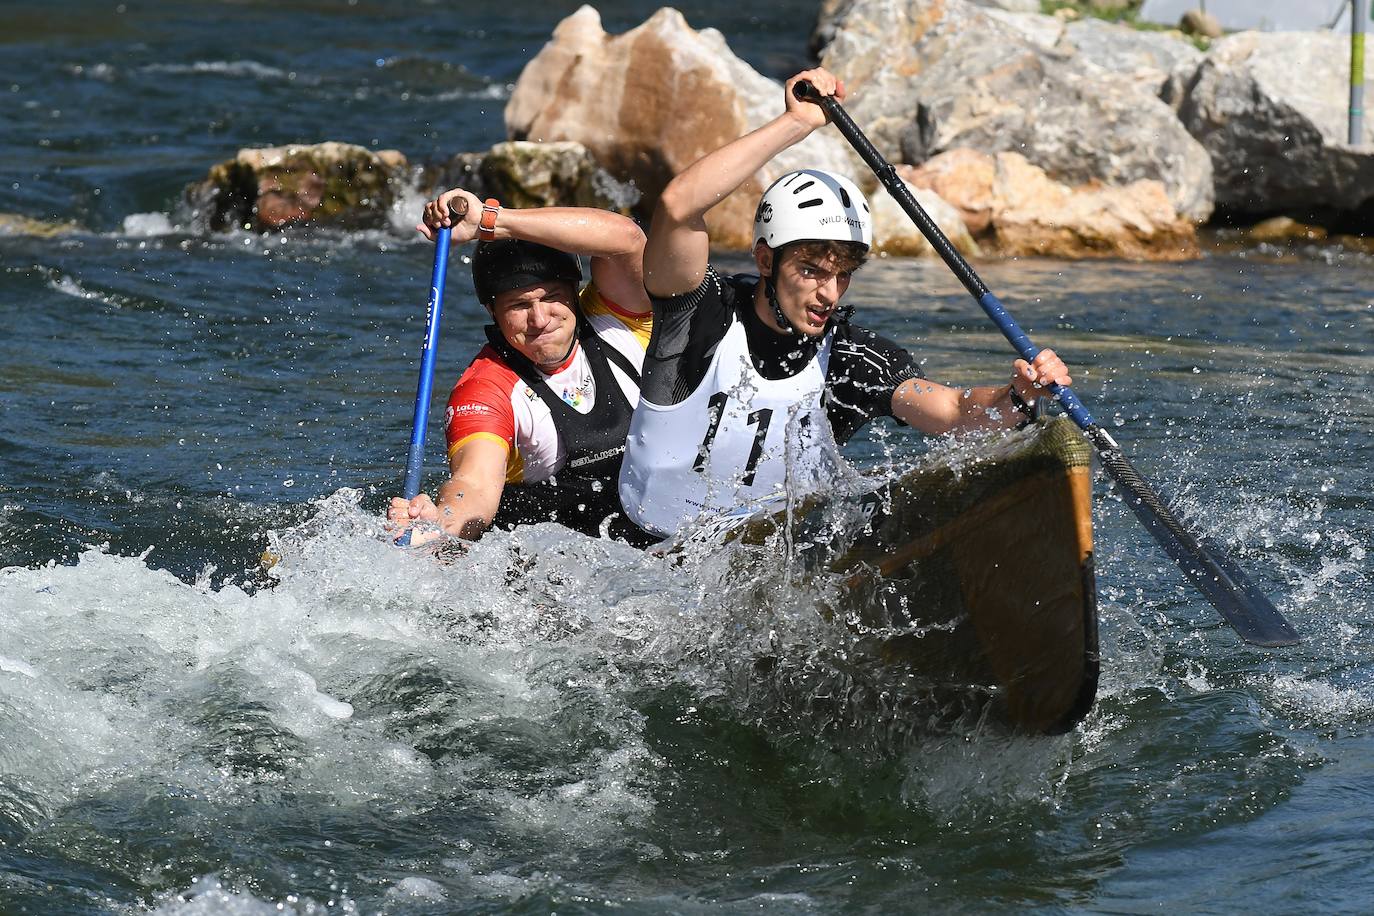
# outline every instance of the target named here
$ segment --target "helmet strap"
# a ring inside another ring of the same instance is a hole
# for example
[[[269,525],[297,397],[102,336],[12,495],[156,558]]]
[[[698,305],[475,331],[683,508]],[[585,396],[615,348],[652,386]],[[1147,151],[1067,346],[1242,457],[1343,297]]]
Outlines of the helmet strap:
[[[776,294],[776,288],[771,275],[764,278],[765,293],[769,303],[776,323],[786,334],[797,334],[798,332],[785,315],[782,310]]]
[[[776,323],[786,334],[795,335],[800,333],[784,314],[777,297],[776,288],[774,277],[778,269],[786,246],[780,246],[776,249],[770,248],[771,260],[769,274],[763,277],[765,293]]]

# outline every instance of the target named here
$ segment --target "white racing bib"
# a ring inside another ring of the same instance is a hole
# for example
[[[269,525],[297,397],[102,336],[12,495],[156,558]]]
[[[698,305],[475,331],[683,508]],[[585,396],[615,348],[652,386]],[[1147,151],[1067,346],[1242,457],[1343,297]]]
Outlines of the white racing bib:
[[[632,418],[619,483],[621,502],[629,518],[644,529],[668,537],[692,519],[753,511],[785,495],[789,486],[794,493],[810,492],[831,478],[837,451],[822,402],[833,333],[828,331],[815,355],[798,374],[779,380],[767,380],[755,370],[748,352],[744,326],[736,316],[718,346],[701,384],[684,401],[667,407],[641,399]]]

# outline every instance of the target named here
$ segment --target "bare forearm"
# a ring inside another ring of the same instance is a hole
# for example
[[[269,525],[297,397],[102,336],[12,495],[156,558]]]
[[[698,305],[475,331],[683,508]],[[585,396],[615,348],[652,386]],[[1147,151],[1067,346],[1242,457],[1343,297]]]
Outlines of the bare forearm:
[[[490,494],[485,487],[458,475],[452,477],[441,486],[437,503],[441,527],[446,533],[470,540],[477,540],[492,523],[499,507],[500,493]]]
[[[928,435],[938,435],[950,432],[1013,427],[1025,417],[1015,407],[1010,396],[1010,386],[986,386],[969,389],[957,389],[920,379],[913,379],[902,384],[893,395],[893,414],[909,425]]]
[[[632,220],[614,212],[590,208],[560,207],[547,207],[534,209],[501,209],[493,234],[498,239],[516,238],[591,257],[615,258],[623,256],[638,256],[644,244],[644,233]]]

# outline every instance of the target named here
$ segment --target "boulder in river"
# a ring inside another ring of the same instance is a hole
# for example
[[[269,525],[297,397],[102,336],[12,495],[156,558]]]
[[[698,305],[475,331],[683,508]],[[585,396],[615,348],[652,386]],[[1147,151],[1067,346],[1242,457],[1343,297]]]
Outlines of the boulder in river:
[[[494,197],[509,207],[580,206],[608,209],[627,214],[639,201],[640,193],[633,184],[621,183],[609,174],[582,144],[571,141],[544,142],[511,141],[496,144],[486,153],[462,153],[446,163],[427,169],[424,183],[426,192],[435,192],[457,186],[463,187],[480,197]]]
[[[1217,41],[1199,65],[1176,69],[1165,88],[1165,99],[1177,109],[1179,119],[1210,153],[1215,171],[1217,204],[1224,217],[1244,222],[1284,213],[1305,221],[1368,230],[1374,217],[1374,120],[1366,120],[1362,148],[1346,144],[1349,68],[1349,39],[1335,34],[1311,32],[1262,33],[1242,32]]]
[[[387,225],[389,211],[408,180],[409,167],[404,156],[395,150],[372,151],[360,146],[332,141],[316,144],[240,150],[235,158],[213,166],[206,179],[187,188],[185,197],[196,219],[215,231],[239,227],[262,231],[306,223],[351,228],[372,228]]]
[[[933,189],[960,212],[977,239],[1002,256],[1033,255],[1072,258],[1110,257],[1137,260],[1174,261],[1198,256],[1195,226],[1175,211],[1161,183],[1145,179],[1122,187],[1086,186],[1073,188],[1055,181],[1021,155],[1008,152],[992,155],[969,149],[957,149],[938,155],[919,167],[903,167],[901,176],[913,186]]]
[[[618,180],[632,182],[644,195],[641,213],[650,210],[669,180],[703,155],[762,125],[783,110],[783,88],[736,57],[715,29],[692,30],[678,10],[663,8],[638,27],[619,35],[607,35],[596,10],[585,5],[557,25],[551,40],[523,70],[505,110],[507,130],[514,139],[538,141],[578,141]],[[751,246],[754,210],[761,191],[778,176],[795,168],[816,167],[859,177],[842,138],[822,130],[781,154],[708,213],[706,222],[714,244],[743,249]]]
[[[1126,185],[1145,178],[1162,182],[1176,210],[1189,220],[1204,221],[1212,210],[1212,161],[1155,93],[1156,87],[1117,78],[1079,56],[1043,48],[966,0],[854,0],[837,15],[835,37],[825,49],[821,63],[846,81],[850,96],[847,108],[886,157],[914,164],[957,146],[990,152],[1017,151],[1059,181],[1078,186],[1096,180],[1111,185]]]
[[[875,241],[874,250],[880,254],[935,257],[937,253],[905,212],[887,192],[881,188],[869,195]],[[973,237],[959,210],[946,201],[934,190],[907,184],[908,188],[921,206],[960,253],[967,257],[976,257],[984,253]]]

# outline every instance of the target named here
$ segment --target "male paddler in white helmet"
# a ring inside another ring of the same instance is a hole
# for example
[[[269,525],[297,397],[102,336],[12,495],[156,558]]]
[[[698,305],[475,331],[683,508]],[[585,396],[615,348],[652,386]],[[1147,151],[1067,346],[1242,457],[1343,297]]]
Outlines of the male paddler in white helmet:
[[[765,505],[800,477],[815,486],[833,449],[829,437],[841,444],[874,417],[888,416],[928,434],[1017,425],[1025,420],[1045,384],[1071,384],[1067,368],[1052,350],[1043,350],[1032,363],[1015,360],[1010,384],[962,389],[925,380],[915,358],[898,345],[850,321],[841,301],[872,243],[872,217],[862,192],[845,176],[807,168],[784,175],[765,191],[756,210],[754,255],[759,276],[722,276],[711,266],[705,214],[776,156],[828,122],[822,107],[795,99],[792,85],[805,78],[823,95],[844,99],[844,87],[826,70],[799,73],[785,84],[785,112],[766,125],[703,157],[669,182],[656,206],[644,253],[644,277],[653,312],[654,334],[644,360],[640,401],[632,420],[620,477],[620,500],[631,520],[656,536],[670,536],[693,518],[718,516]]]

